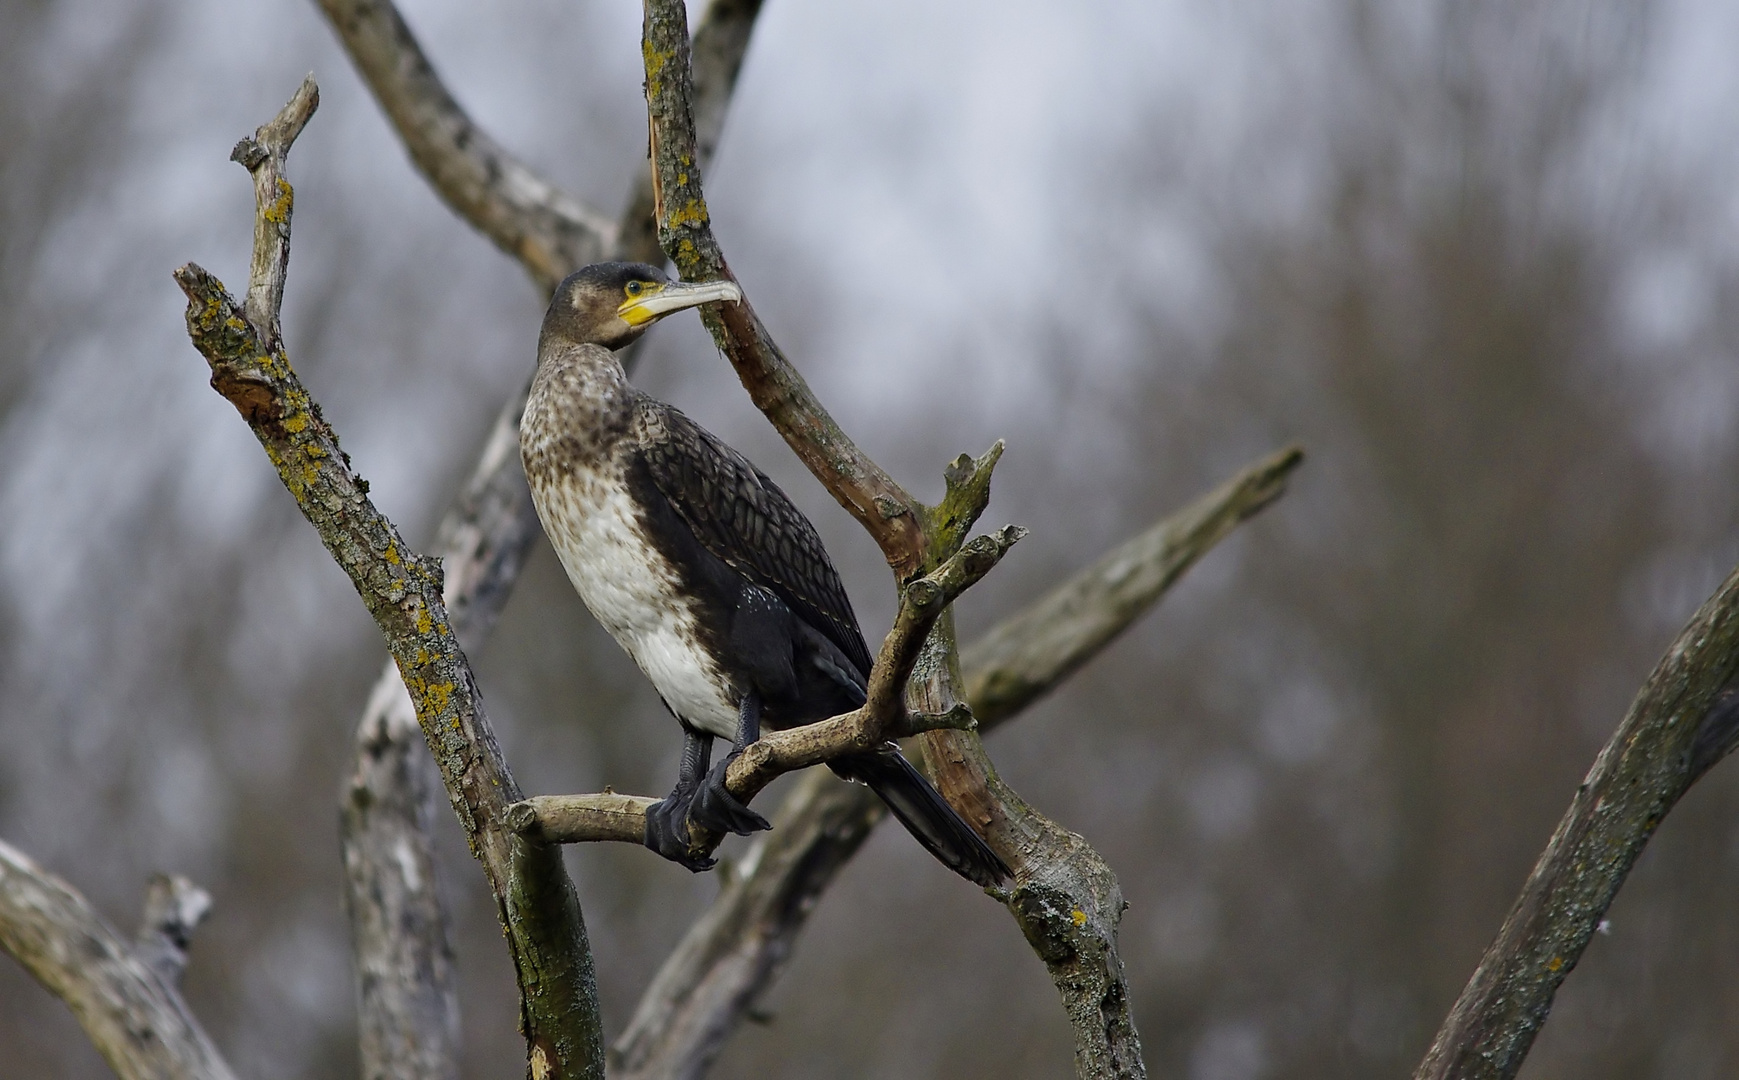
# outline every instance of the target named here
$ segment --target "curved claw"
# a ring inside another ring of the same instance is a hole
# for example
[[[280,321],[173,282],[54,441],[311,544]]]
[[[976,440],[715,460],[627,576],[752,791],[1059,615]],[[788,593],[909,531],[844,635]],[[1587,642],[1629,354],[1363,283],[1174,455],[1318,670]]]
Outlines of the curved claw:
[[[710,770],[693,798],[688,815],[694,822],[716,832],[748,835],[754,832],[770,830],[772,826],[765,818],[745,805],[730,793],[725,783],[725,777],[729,764],[741,754],[742,750],[734,750]]]
[[[665,858],[698,873],[713,869],[717,861],[709,857],[691,855],[687,823],[694,796],[683,799],[674,794],[647,808],[644,845]]]

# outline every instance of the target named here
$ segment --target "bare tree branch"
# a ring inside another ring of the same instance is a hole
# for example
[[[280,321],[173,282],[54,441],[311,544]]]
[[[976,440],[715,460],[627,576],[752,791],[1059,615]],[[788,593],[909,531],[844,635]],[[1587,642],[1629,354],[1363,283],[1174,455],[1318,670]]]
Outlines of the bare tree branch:
[[[341,797],[341,829],[358,986],[361,1058],[364,1077],[457,1077],[458,1005],[430,828],[438,813],[438,785],[432,782],[422,733],[395,663],[389,659],[356,726],[352,770]],[[495,624],[539,530],[524,477],[517,464],[517,422],[523,404],[517,397],[499,415],[476,469],[438,529],[436,549],[443,553],[444,595],[453,632],[467,653],[480,647]]]
[[[603,1077],[603,1049],[592,962],[576,895],[555,848],[527,842],[503,826],[503,812],[520,794],[500,752],[442,598],[440,562],[416,554],[366,497],[330,427],[296,376],[278,342],[263,340],[214,276],[189,263],[175,274],[189,301],[187,320],[190,338],[212,367],[212,385],[241,411],[306,518],[357,589],[382,632],[407,689],[461,825],[492,886],[517,972],[530,1072],[535,1077]],[[255,137],[264,156],[249,154],[251,172],[269,168],[277,178],[275,202],[259,202],[259,215],[282,214],[273,242],[287,246],[292,193],[280,175],[289,140],[275,141],[271,124]]]
[[[897,577],[903,580],[922,570],[926,539],[915,501],[839,427],[768,334],[750,306],[746,289],[742,302],[710,305],[700,316],[752,398],[806,466],[874,538]],[[643,43],[653,162],[654,202],[660,246],[687,280],[734,279],[713,233],[702,189],[685,9],[660,0],[647,0]]]
[[[188,960],[187,951],[193,932],[210,911],[212,900],[207,892],[182,875],[157,873],[148,882],[140,929],[134,941],[134,954],[152,969],[166,986],[178,987]]]
[[[693,43],[693,107],[696,131],[697,157],[703,168],[709,166],[719,141],[740,70],[763,0],[712,0],[695,31]],[[629,204],[619,224],[616,258],[661,265],[665,257],[659,243],[652,172],[640,171]]]
[[[1662,820],[1695,781],[1739,744],[1739,572],[1737,568],[1689,621],[1641,689],[1622,723],[1597,757],[1493,942],[1445,1021],[1414,1080],[1508,1080],[1516,1075],[1550,1009],[1557,989],[1576,964],[1639,855]]]
[[[379,685],[356,735],[353,768],[341,800],[341,832],[346,884],[346,905],[352,930],[358,1001],[358,1037],[363,1080],[395,1080],[400,1077],[452,1080],[458,1079],[459,1012],[453,962],[431,840],[437,787],[412,702],[396,675]]]
[[[427,828],[437,812],[413,712],[394,663],[389,659],[358,725],[352,774],[341,799],[348,903],[356,949],[363,1076],[456,1077],[457,1002],[451,980],[445,915],[439,901],[437,869]],[[487,639],[541,529],[516,454],[518,425],[524,402],[523,389],[501,411],[470,479],[439,527],[436,544],[445,568],[445,598],[460,647],[473,652]],[[328,0],[322,7],[427,179],[440,191],[443,177],[465,176],[464,152],[456,143],[424,138],[430,126],[419,121],[457,108],[390,0],[370,4]],[[534,241],[509,247],[543,293],[596,254],[577,229],[589,225],[564,209],[577,204],[558,193],[544,212],[520,214],[510,199],[491,202],[492,188],[475,189],[482,201],[447,200],[457,213],[487,234],[492,221],[515,221]],[[761,0],[715,0],[696,33],[697,93],[703,162],[717,143]],[[650,175],[643,172],[616,232],[615,258],[662,262],[653,221]]]
[[[1083,1077],[1143,1077],[1145,1073],[1114,938],[1124,904],[1113,874],[1088,844],[1039,815],[998,779],[976,732],[938,729],[919,736],[940,790],[1015,872],[1015,886],[1004,900],[1054,978],[1076,1033],[1076,1072]],[[843,433],[773,343],[745,300],[706,312],[702,317],[754,401],[819,480],[869,530],[901,582],[947,560],[984,504],[997,451],[948,471],[949,494],[935,511],[920,506]],[[661,246],[690,281],[729,276],[704,201],[693,126],[686,10],[681,0],[645,0],[643,49]],[[914,705],[926,712],[946,713],[955,705],[959,676],[950,617],[945,613],[930,637],[913,678]]]
[[[624,795],[608,791],[600,794],[580,794],[531,797],[509,807],[508,825],[531,839],[546,843],[566,843],[612,841],[639,845],[644,843],[647,810],[659,800],[644,796]]]
[[[1303,459],[1302,449],[1290,446],[1248,466],[1230,481],[1116,548],[963,650],[960,661],[967,676],[965,696],[986,731],[1058,685],[1130,625],[1198,559],[1241,523],[1284,493],[1286,480]]]
[[[39,983],[66,1003],[100,1054],[122,1080],[233,1080],[233,1073],[187,1008],[172,978],[165,978],[104,921],[74,889],[7,844],[0,842],[0,943]],[[165,918],[189,924],[198,920],[191,903]],[[158,919],[147,901],[147,929]]]
[[[320,0],[322,8],[358,70],[393,123],[414,163],[450,207],[525,267],[546,295],[572,270],[595,261],[615,244],[615,227],[607,219],[535,173],[476,125],[449,93],[391,0]]]
[[[804,776],[773,818],[774,830],[756,836],[723,884],[718,898],[690,929],[644,993],[633,1018],[611,1049],[611,1076],[639,1080],[700,1076],[744,1015],[779,975],[820,895],[886,812],[874,794],[817,772]],[[1152,606],[1204,554],[1236,525],[1278,499],[1302,455],[1289,448],[1251,464],[1235,477],[1116,548],[961,651],[969,700],[984,732],[1007,721],[1094,656]],[[1076,630],[1053,634],[1053,618]]]

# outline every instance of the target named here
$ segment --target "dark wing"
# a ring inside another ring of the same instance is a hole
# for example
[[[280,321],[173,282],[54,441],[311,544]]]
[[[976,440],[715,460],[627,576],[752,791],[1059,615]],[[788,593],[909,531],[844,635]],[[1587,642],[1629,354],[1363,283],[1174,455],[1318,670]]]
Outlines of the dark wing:
[[[867,679],[872,663],[846,591],[812,524],[774,483],[744,457],[676,409],[648,397],[637,414],[641,453],[655,485],[704,548],[753,583],[772,591],[805,622],[831,640]]]

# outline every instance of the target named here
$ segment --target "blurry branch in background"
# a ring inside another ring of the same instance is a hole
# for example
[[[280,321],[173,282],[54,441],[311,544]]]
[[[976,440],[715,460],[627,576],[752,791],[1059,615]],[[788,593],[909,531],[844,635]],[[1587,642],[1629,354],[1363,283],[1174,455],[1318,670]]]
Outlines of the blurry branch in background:
[[[1054,978],[1074,1030],[1077,1074],[1082,1077],[1138,1077],[1146,1075],[1114,935],[1124,904],[1114,876],[1092,847],[1031,809],[997,777],[976,732],[940,729],[921,736],[940,790],[1015,873],[1013,888],[1001,896]],[[952,557],[988,500],[990,477],[1001,445],[978,459],[964,458],[946,472],[948,490],[940,507],[922,507],[844,434],[777,348],[746,301],[705,310],[702,318],[754,401],[818,479],[876,540],[900,584]],[[646,0],[643,43],[660,243],[688,281],[730,276],[704,202],[691,100],[690,46],[683,0]],[[915,705],[926,712],[949,714],[957,702],[958,666],[950,615],[944,611],[919,660],[911,686]]]
[[[437,815],[415,715],[394,663],[389,660],[356,727],[353,767],[341,797],[348,908],[356,951],[363,1075],[456,1077],[457,1000],[452,986],[446,914],[440,902],[429,824]],[[606,229],[575,200],[535,177],[471,122],[443,84],[391,0],[321,0],[324,13],[423,175],[456,213],[517,259],[544,296],[569,273],[602,256],[662,263],[653,219],[651,175],[642,169],[621,221]],[[518,460],[517,437],[524,390],[502,406],[472,474],[438,527],[434,548],[445,566],[445,601],[462,649],[476,651],[493,628],[541,531]],[[760,6],[759,0],[714,0],[696,33],[697,97],[703,163],[716,145]],[[530,177],[533,183],[511,186],[511,177]]]
[[[233,1080],[233,1074],[183,1001],[176,984],[185,960],[186,937],[205,912],[210,898],[183,879],[160,876],[151,881],[140,940],[131,946],[110,927],[73,888],[0,841],[0,944],[42,985],[66,1004],[100,1054],[122,1080]]]
[[[192,934],[211,909],[212,897],[184,876],[159,873],[153,876],[148,883],[141,925],[134,944],[135,954],[149,966],[166,986],[179,986],[188,961],[187,952]]]
[[[611,1048],[611,1076],[620,1080],[698,1076],[784,967],[817,900],[887,812],[872,792],[817,771],[802,777],[772,819],[773,831],[757,835],[744,855],[726,872],[719,896],[690,929],[646,990],[630,1023]],[[1010,720],[1101,651],[1148,610],[1199,559],[1237,525],[1279,498],[1303,454],[1291,447],[1257,461],[1224,484],[1127,541],[961,651],[968,701],[982,733]],[[540,818],[565,811],[558,803],[540,812]]]
[[[320,0],[321,6],[360,73],[397,130],[413,161],[443,200],[505,252],[519,260],[546,296],[571,270],[599,259],[614,243],[615,227],[603,216],[539,176],[476,125],[447,90],[391,0]]]
[[[599,1077],[603,1076],[603,1046],[592,960],[576,895],[556,848],[526,842],[503,826],[504,810],[521,795],[501,755],[442,596],[441,563],[416,553],[366,497],[366,485],[354,475],[332,429],[291,368],[276,332],[277,310],[253,311],[254,297],[281,297],[294,195],[283,175],[284,156],[318,99],[311,76],[278,118],[238,145],[234,157],[252,172],[258,197],[249,319],[214,277],[190,263],[174,275],[188,297],[187,324],[190,338],[212,367],[212,386],[235,406],[253,430],[299,508],[354,585],[387,642],[472,851],[489,879],[516,971],[530,1073],[536,1077]]]
[[[965,696],[984,731],[1007,718],[1066,679],[1150,607],[1192,564],[1245,520],[1284,493],[1286,480],[1303,459],[1303,450],[1291,446],[1250,465],[1231,480],[1103,556],[1099,560],[962,650],[961,665],[965,674]]]
[[[1509,1080],[1516,1075],[1550,1010],[1558,987],[1574,968],[1639,855],[1663,819],[1695,781],[1739,743],[1739,572],[1737,568],[1685,626],[1638,694],[1624,720],[1598,756],[1492,943],[1415,1074],[1415,1080]]]

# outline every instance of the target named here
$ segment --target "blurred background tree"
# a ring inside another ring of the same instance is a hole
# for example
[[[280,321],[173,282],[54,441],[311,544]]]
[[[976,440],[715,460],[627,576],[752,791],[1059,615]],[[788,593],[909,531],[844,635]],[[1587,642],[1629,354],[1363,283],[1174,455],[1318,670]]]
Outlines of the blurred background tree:
[[[1211,556],[1151,619],[992,747],[1016,788],[1107,855],[1130,901],[1121,940],[1152,1070],[1197,1080],[1405,1075],[1463,983],[1588,765],[1671,635],[1739,556],[1732,474],[1739,455],[1739,208],[1727,179],[1739,163],[1739,14],[1714,1],[1361,4],[922,4],[767,8],[708,187],[717,226],[772,328],[847,426],[900,477],[930,477],[947,456],[1009,438],[992,516],[1035,532],[960,614],[966,636],[1260,452],[1296,437],[1313,455],[1284,503]],[[286,337],[385,511],[424,539],[497,408],[530,370],[541,304],[515,267],[449,215],[414,173],[312,5],[19,0],[0,9],[0,799],[0,831],[127,924],[151,870],[186,872],[216,897],[187,976],[191,1004],[245,1076],[351,1076],[356,1052],[333,802],[353,720],[381,659],[374,630],[187,347],[170,268],[189,256],[240,281],[252,205],[224,155],[310,66],[321,73],[326,107],[295,153],[300,211]],[[828,894],[791,970],[718,1066],[720,1077],[1048,1077],[1068,1070],[1069,1036],[1045,975],[1009,923],[892,830]],[[1564,993],[1522,1076],[1718,1078],[1739,1069],[1738,782],[1730,764],[1711,773],[1665,824]],[[644,142],[636,6],[510,0],[490,8],[423,0],[404,9],[459,96],[502,141],[602,207],[621,198]],[[675,765],[658,701],[540,552],[479,665],[508,753],[528,791],[655,790]],[[892,614],[877,553],[764,426],[696,326],[663,327],[637,376],[758,460],[818,522],[874,635]],[[716,885],[632,850],[574,850],[609,1022],[620,1025],[652,970]],[[512,981],[487,895],[445,820],[471,1075],[518,1071]],[[105,1075],[62,1007],[10,965],[0,967],[0,1077]],[[990,389],[943,418],[909,392],[913,381]],[[261,34],[277,42],[270,71],[241,58]],[[831,249],[808,243],[823,220],[852,239]]]

